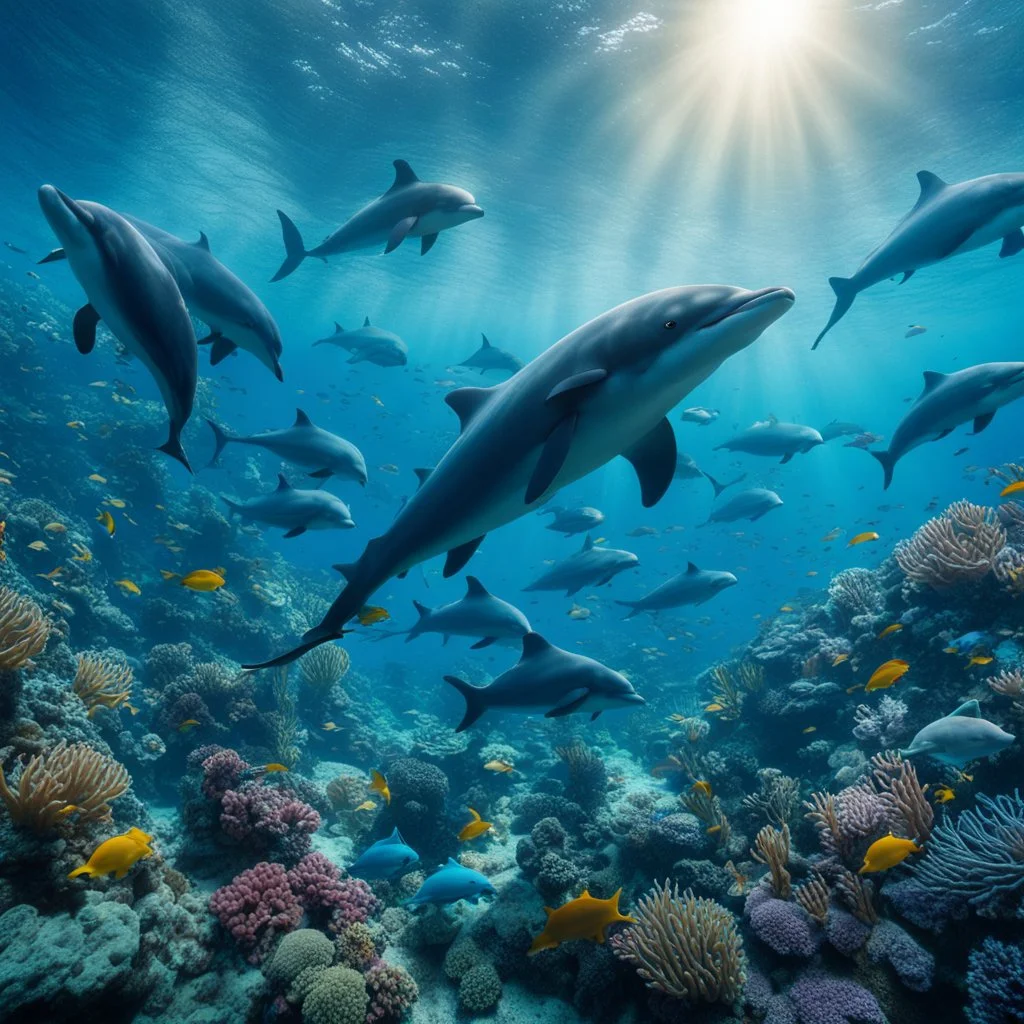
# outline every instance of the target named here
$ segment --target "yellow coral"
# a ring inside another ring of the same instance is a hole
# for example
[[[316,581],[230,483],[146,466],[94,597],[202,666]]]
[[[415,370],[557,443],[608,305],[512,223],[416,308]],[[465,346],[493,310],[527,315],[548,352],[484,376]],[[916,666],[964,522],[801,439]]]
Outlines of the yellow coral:
[[[0,587],[0,670],[13,670],[32,666],[32,658],[41,653],[44,649],[52,629],[52,623],[33,601],[5,587]]]
[[[88,717],[92,718],[100,707],[115,709],[123,705],[130,699],[133,680],[133,673],[130,666],[90,654],[78,654],[77,659],[78,665],[73,684],[73,690],[88,708]]]

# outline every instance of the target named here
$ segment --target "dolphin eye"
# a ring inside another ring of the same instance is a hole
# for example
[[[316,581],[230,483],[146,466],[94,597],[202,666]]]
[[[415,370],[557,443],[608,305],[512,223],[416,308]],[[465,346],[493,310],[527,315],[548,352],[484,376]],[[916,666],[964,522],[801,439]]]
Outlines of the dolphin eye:
[[[674,329],[676,326],[676,321],[672,320],[668,320],[664,325],[665,329],[670,330]]]

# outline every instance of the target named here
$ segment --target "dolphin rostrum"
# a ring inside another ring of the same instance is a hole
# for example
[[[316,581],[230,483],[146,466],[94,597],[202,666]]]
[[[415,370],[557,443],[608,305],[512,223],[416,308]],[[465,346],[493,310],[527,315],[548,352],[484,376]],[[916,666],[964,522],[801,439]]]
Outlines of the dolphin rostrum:
[[[766,488],[749,488],[732,495],[729,499],[713,508],[706,522],[698,525],[705,526],[715,523],[725,523],[743,520],[757,521],[773,509],[784,503],[776,492]]]
[[[486,335],[481,334],[482,345],[473,355],[458,365],[479,370],[481,374],[491,371],[514,373],[518,372],[525,364],[517,357],[491,344]]]
[[[585,506],[569,509],[559,506],[550,506],[539,511],[537,515],[551,514],[555,517],[546,525],[546,529],[561,533],[566,536],[586,532],[598,526],[605,521],[605,515],[599,510],[589,506]]]
[[[980,433],[989,425],[998,409],[1024,396],[1024,362],[994,362],[974,365],[947,375],[933,371],[924,371],[924,389],[895,430],[887,451],[869,451],[884,469],[884,489],[889,489],[895,465],[906,453],[925,443],[943,438],[958,426],[973,420],[973,434]]]
[[[653,612],[686,605],[700,605],[710,600],[724,590],[738,583],[737,577],[730,572],[699,569],[694,563],[690,562],[686,571],[673,577],[637,601],[616,601],[617,604],[632,608],[626,619],[642,612]]]
[[[639,562],[637,555],[628,551],[595,546],[589,534],[580,551],[555,565],[526,587],[523,591],[556,591],[565,590],[567,596],[572,596],[585,586],[600,586],[608,583],[619,573],[637,566]]]
[[[461,434],[382,536],[371,541],[358,561],[346,569],[348,584],[320,623],[306,634],[298,647],[272,662],[282,664],[339,635],[343,627],[387,580],[438,554],[448,552],[443,574],[453,576],[468,562],[488,532],[544,504],[556,492],[621,454],[631,462],[639,478],[643,504],[649,508],[665,494],[675,470],[676,445],[666,413],[732,355],[746,347],[793,305],[793,292],[779,287],[750,291],[732,286],[704,285],[664,289],[626,302],[569,333],[508,380],[491,388],[464,388],[449,392],[444,399],[460,417]]]
[[[101,319],[126,349],[141,360],[157,383],[170,419],[169,439],[159,448],[191,470],[179,437],[192,411],[197,382],[197,347],[191,320],[175,279],[148,241],[124,217],[99,203],[73,200],[52,185],[43,185],[37,193],[42,211],[62,245],[72,272],[85,291],[89,302],[74,314],[73,335],[78,352],[89,354],[95,345],[97,325]]]
[[[388,191],[364,207],[316,247],[307,251],[297,228],[283,212],[278,209],[287,257],[271,281],[278,281],[292,273],[306,257],[316,257],[326,261],[327,257],[355,250],[385,245],[384,253],[389,253],[399,246],[406,237],[421,237],[421,254],[425,255],[435,243],[439,232],[482,217],[485,213],[469,192],[457,186],[421,181],[405,160],[394,160],[395,179]]]
[[[367,316],[362,327],[354,330],[346,331],[335,321],[335,333],[312,343],[314,347],[324,344],[332,345],[346,349],[351,353],[348,363],[352,364],[367,361],[383,367],[407,365],[408,359],[408,346],[396,333],[372,326]]]
[[[365,485],[367,481],[367,470],[363,455],[354,445],[340,437],[313,424],[306,413],[298,408],[294,424],[288,428],[267,431],[246,437],[230,434],[212,420],[207,420],[215,438],[215,450],[209,465],[216,465],[225,446],[231,442],[264,448],[283,460],[308,470],[311,477],[325,479],[335,476]]]
[[[522,655],[518,663],[484,687],[476,687],[455,676],[444,676],[445,680],[461,694],[467,703],[465,713],[455,732],[461,732],[473,725],[487,710],[494,709],[525,713],[542,710],[548,718],[559,717],[578,712],[589,713],[592,721],[604,710],[642,705],[645,701],[623,675],[592,659],[557,648],[538,634],[532,632],[523,637]]]
[[[795,454],[808,452],[813,448],[824,443],[822,436],[815,428],[799,424],[779,422],[773,415],[767,420],[758,422],[734,437],[716,446],[714,450],[725,450],[761,456],[781,456],[780,462],[784,464],[790,461]]]
[[[242,519],[284,529],[286,538],[296,537],[309,530],[352,529],[355,525],[348,508],[340,499],[324,490],[303,490],[292,487],[282,473],[278,475],[279,484],[275,491],[243,504],[235,502],[222,495],[222,499],[232,512],[238,514]]]
[[[931,172],[921,171],[917,176],[921,191],[917,203],[892,232],[866,259],[851,278],[832,277],[828,281],[837,297],[831,317],[811,347],[816,348],[826,334],[846,313],[859,293],[875,284],[899,274],[903,275],[900,283],[906,282],[918,269],[1001,240],[1000,259],[1024,250],[1024,173],[1004,173],[985,176],[957,183],[947,183]]]
[[[1014,742],[1015,738],[993,723],[981,717],[979,701],[975,699],[968,701],[947,716],[932,722],[921,729],[914,738],[909,748],[900,751],[901,756],[907,758],[922,754],[928,755],[944,764],[961,768],[971,761],[993,755]]]

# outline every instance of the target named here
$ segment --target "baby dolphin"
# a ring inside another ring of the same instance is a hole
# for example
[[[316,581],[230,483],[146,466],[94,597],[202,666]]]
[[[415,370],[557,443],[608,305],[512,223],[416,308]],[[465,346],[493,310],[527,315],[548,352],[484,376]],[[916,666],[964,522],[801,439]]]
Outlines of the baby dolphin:
[[[993,723],[981,717],[979,701],[975,699],[966,702],[950,714],[927,725],[916,734],[909,748],[900,751],[901,756],[907,758],[922,754],[926,754],[945,764],[961,768],[971,761],[991,756],[1014,742],[1015,738]]]
[[[285,529],[284,538],[296,537],[309,530],[350,529],[355,526],[348,508],[339,498],[323,490],[305,490],[293,488],[282,473],[278,475],[278,488],[273,492],[243,504],[235,502],[221,495],[222,499],[232,512],[237,514],[244,520],[258,522],[270,526]]]
[[[122,345],[145,365],[156,381],[170,419],[169,439],[159,448],[192,471],[180,441],[181,432],[191,415],[197,383],[197,359],[196,339],[189,314],[175,280],[147,240],[124,217],[99,203],[73,200],[52,185],[43,185],[38,192],[39,202],[46,219],[60,241],[74,275],[85,291],[89,301],[74,314],[73,335],[78,352],[89,354],[95,345],[97,324],[102,320]]]
[[[586,532],[602,524],[605,520],[605,516],[600,510],[588,506],[566,509],[560,506],[550,506],[539,511],[537,515],[552,514],[555,518],[546,525],[546,529],[561,533],[566,536]]]
[[[564,589],[567,596],[572,596],[585,586],[600,586],[608,583],[620,572],[636,567],[639,562],[637,555],[628,551],[594,546],[592,538],[588,534],[580,550],[554,566],[523,590],[526,591],[559,591]]]
[[[481,897],[496,895],[496,889],[482,873],[463,866],[449,856],[447,863],[437,871],[426,878],[414,896],[404,902],[404,906],[411,909],[428,904],[443,905],[463,900],[476,904]]]
[[[244,444],[264,448],[280,458],[308,470],[311,477],[325,479],[335,476],[365,485],[367,481],[367,471],[364,458],[358,448],[342,438],[313,424],[306,413],[298,408],[294,424],[288,428],[268,431],[246,437],[231,434],[211,420],[207,420],[215,438],[215,450],[209,466],[216,464],[225,446],[230,443]]]
[[[958,426],[973,419],[973,435],[987,429],[998,409],[1024,396],[1024,362],[995,362],[974,365],[947,375],[933,371],[924,371],[924,389],[894,432],[888,450],[870,452],[884,469],[884,490],[890,486],[896,463],[908,452],[925,443],[944,438]]]
[[[519,358],[491,344],[486,335],[481,334],[482,345],[473,355],[458,365],[479,370],[481,374],[491,371],[515,373],[525,365]]]
[[[701,570],[691,561],[686,571],[676,575],[637,601],[618,601],[614,603],[632,608],[625,618],[630,618],[642,612],[653,612],[686,605],[700,605],[710,600],[724,590],[738,583],[737,577],[730,572],[722,571]]]
[[[485,687],[475,687],[455,676],[444,677],[466,700],[466,711],[455,732],[461,732],[473,725],[487,710],[494,709],[525,713],[544,709],[545,717],[559,717],[578,712],[590,713],[592,721],[606,709],[641,705],[646,703],[623,675],[592,659],[557,648],[538,634],[530,632],[523,639],[523,651],[519,662]]]
[[[351,354],[347,362],[351,364],[368,361],[383,367],[399,366],[406,365],[408,361],[408,346],[397,334],[372,326],[367,316],[362,327],[351,331],[346,331],[335,321],[335,334],[313,342],[313,348],[324,343],[347,349]]]
[[[680,418],[682,422],[691,422],[701,426],[708,426],[718,418],[720,414],[719,410],[715,409],[711,409],[701,406],[695,406],[683,410]]]
[[[396,826],[389,837],[377,841],[367,848],[347,870],[349,874],[369,881],[396,878],[410,871],[419,860],[418,854],[404,842]]]
[[[484,212],[469,192],[457,186],[420,181],[407,162],[400,159],[394,161],[395,179],[390,189],[359,211],[315,248],[307,251],[297,228],[283,212],[278,210],[287,257],[271,281],[278,281],[292,273],[306,257],[318,257],[326,262],[328,256],[385,244],[385,255],[397,248],[406,237],[421,237],[421,255],[425,255],[435,243],[439,232],[482,217]]]
[[[715,523],[725,523],[745,520],[756,521],[773,509],[784,503],[776,492],[765,488],[749,488],[735,494],[726,501],[712,508],[708,520],[699,526],[705,526]]]
[[[856,436],[864,433],[866,429],[856,423],[833,420],[822,428],[821,427],[820,433],[824,442],[828,442],[844,436]]]
[[[781,456],[780,462],[784,464],[790,461],[795,454],[808,452],[813,448],[824,443],[822,436],[815,428],[799,424],[779,422],[776,417],[770,416],[767,420],[758,422],[734,437],[716,446],[714,450],[725,450],[760,456]]]

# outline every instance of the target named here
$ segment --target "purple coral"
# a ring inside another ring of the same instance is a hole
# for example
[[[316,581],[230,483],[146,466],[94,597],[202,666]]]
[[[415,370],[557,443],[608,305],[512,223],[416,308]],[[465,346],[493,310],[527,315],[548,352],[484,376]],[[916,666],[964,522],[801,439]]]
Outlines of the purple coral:
[[[289,860],[296,860],[309,851],[310,837],[320,826],[322,820],[316,810],[276,788],[257,784],[246,784],[237,790],[230,789],[224,792],[221,801],[220,825],[226,834],[237,841],[252,841],[262,849],[274,844],[278,851]]]
[[[244,771],[251,767],[233,749],[217,748],[201,762],[203,774],[202,791],[207,798],[220,801],[227,791],[236,789],[242,780]]]
[[[819,971],[809,971],[804,973],[792,987],[788,994],[797,1011],[800,1024],[887,1024],[887,1020],[873,995],[865,988],[852,982],[831,977]]]
[[[354,878],[342,878],[340,870],[323,854],[315,852],[306,855],[288,873],[288,880],[293,892],[304,908],[312,914],[319,910],[330,911],[330,929],[336,933],[356,922],[366,922],[381,906],[369,886],[362,880]]]
[[[872,928],[843,909],[832,906],[824,925],[827,940],[836,950],[844,955],[851,957],[861,949],[871,934]]]
[[[807,912],[797,905],[770,896],[767,888],[759,887],[751,892],[747,899],[744,912],[748,919],[752,933],[779,955],[809,958],[817,952],[821,942],[821,933]]]
[[[916,992],[927,992],[932,986],[936,959],[902,928],[894,922],[884,920],[875,927],[868,942],[867,951],[869,957],[874,963],[886,962],[890,964],[906,987]]]
[[[417,1000],[419,995],[417,984],[408,972],[400,966],[389,964],[381,960],[376,960],[369,968],[364,976],[370,999],[366,1020],[368,1024],[373,1024],[377,1021],[400,1021]]]
[[[250,963],[258,964],[265,958],[277,933],[290,931],[299,925],[302,915],[302,907],[290,887],[287,873],[282,865],[262,862],[235,877],[232,882],[216,890],[210,897],[210,909],[240,946],[250,951],[247,957]]]

